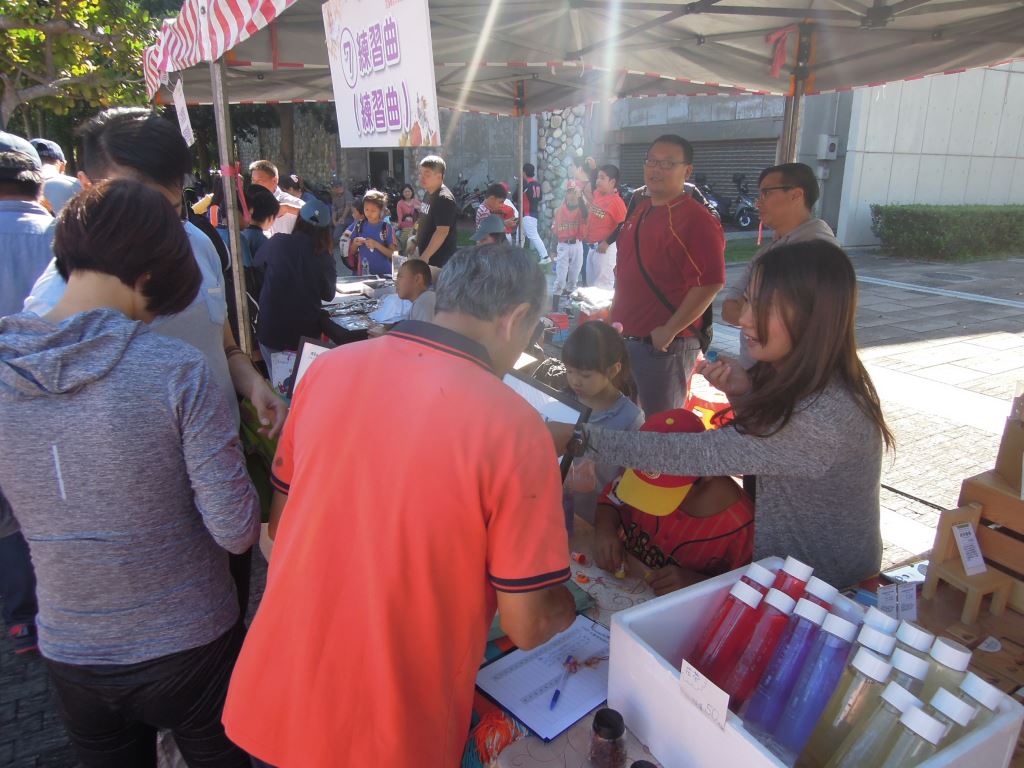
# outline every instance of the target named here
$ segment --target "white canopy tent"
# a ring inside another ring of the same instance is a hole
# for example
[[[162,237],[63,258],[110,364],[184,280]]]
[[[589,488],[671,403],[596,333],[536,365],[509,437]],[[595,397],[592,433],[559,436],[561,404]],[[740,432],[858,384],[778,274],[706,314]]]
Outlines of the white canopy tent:
[[[693,2],[626,0],[429,0],[430,30],[440,106],[519,116],[579,104],[637,96],[742,93],[778,94],[788,97],[780,156],[794,157],[802,96],[993,64],[1024,56],[1024,4],[1019,0],[697,0]],[[231,136],[226,104],[325,101],[333,98],[320,0],[186,0],[178,17],[165,23],[157,42],[144,53],[144,68],[150,95],[165,103],[171,100],[164,84],[171,73],[178,73],[190,102],[215,104],[222,165],[230,165]],[[227,206],[233,253],[238,253],[234,205]]]

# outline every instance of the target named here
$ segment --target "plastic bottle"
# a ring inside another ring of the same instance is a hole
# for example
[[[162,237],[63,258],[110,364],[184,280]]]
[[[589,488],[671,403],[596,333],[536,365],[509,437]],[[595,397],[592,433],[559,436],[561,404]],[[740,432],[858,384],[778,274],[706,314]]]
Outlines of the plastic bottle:
[[[875,710],[891,670],[891,665],[883,658],[864,648],[860,648],[830,698],[801,755],[801,763],[810,766],[824,766],[841,743],[848,736],[860,719],[867,717]]]
[[[957,690],[963,680],[971,658],[971,651],[957,642],[944,638],[937,638],[934,642],[930,651],[929,660],[930,669],[921,693],[921,698],[928,702],[940,687],[953,691]]]
[[[623,719],[620,713],[610,708],[601,708],[595,715],[592,725],[592,735],[589,755],[590,763],[594,768],[625,768],[627,756],[625,742],[625,728]]]
[[[732,588],[706,628],[691,657],[693,665],[703,674],[717,684],[721,677],[716,671],[720,669],[728,670],[743,651],[758,616],[757,609],[763,597],[758,591],[743,581],[739,581]]]
[[[838,594],[838,589],[829,584],[820,578],[812,576],[808,581],[805,587],[805,591],[803,597],[829,610]]]
[[[902,620],[896,632],[898,646],[911,653],[924,659],[928,659],[928,654],[935,638],[933,634],[908,621]]]
[[[978,711],[974,721],[974,727],[980,727],[994,717],[999,704],[1004,697],[1004,693],[972,672],[967,672],[957,691],[959,698],[976,707]]]
[[[927,759],[937,751],[937,746],[945,731],[944,725],[918,707],[910,706],[899,719],[900,727],[892,749],[878,768],[906,768],[917,765]]]
[[[825,608],[807,599],[801,599],[797,603],[785,632],[754,692],[741,712],[746,729],[753,731],[770,732],[777,723],[797,681],[821,625],[829,614]]]
[[[923,689],[924,682],[929,671],[929,665],[926,660],[907,651],[897,646],[889,660],[893,666],[893,670],[890,679],[917,696]]]
[[[888,635],[894,635],[899,625],[899,620],[889,616],[877,608],[873,606],[867,609],[864,618],[864,623]]]
[[[786,594],[795,600],[801,597],[807,582],[813,573],[813,568],[792,557],[787,557],[782,567],[777,573],[772,587]]]
[[[768,591],[759,608],[757,621],[740,656],[723,677],[720,687],[730,695],[730,709],[738,710],[754,690],[785,632],[795,605],[794,598],[774,588]]]
[[[880,704],[871,715],[859,721],[826,765],[826,768],[872,768],[882,762],[891,749],[898,735],[899,719],[904,711],[911,706],[924,707],[923,703],[911,693],[895,682],[889,682],[881,695]]]
[[[775,574],[757,563],[752,562],[743,573],[741,580],[753,587],[764,596],[771,587],[775,579]]]
[[[896,645],[896,638],[892,635],[886,634],[866,622],[860,629],[857,639],[857,645],[854,647],[864,647],[883,657],[887,657],[891,655]]]
[[[944,744],[953,742],[965,733],[977,712],[977,708],[963,700],[944,688],[940,688],[928,703],[930,708],[926,711],[946,726],[946,731],[940,743]]]
[[[819,717],[841,677],[857,631],[856,625],[836,615],[828,615],[823,623],[821,630],[816,636],[807,660],[777,725],[771,734],[768,744],[771,750],[791,763],[804,747]]]
[[[369,260],[366,256],[362,256],[360,262],[360,276],[370,276],[369,264]]]

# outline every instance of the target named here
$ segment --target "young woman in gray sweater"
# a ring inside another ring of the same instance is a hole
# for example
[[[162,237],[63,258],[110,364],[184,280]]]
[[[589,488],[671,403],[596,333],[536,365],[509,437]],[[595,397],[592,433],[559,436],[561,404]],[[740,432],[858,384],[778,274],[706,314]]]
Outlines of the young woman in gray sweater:
[[[841,248],[820,240],[779,247],[763,257],[752,272],[740,325],[756,364],[748,371],[726,357],[702,367],[701,372],[731,398],[734,420],[728,426],[698,434],[610,431],[586,427],[575,442],[578,449],[603,462],[674,475],[716,476],[749,474],[757,476],[754,557],[793,556],[813,566],[819,577],[841,588],[878,573],[882,550],[879,526],[879,487],[883,446],[892,447],[893,437],[884,421],[877,393],[856,351],[855,326],[857,291],[853,266]],[[558,445],[569,441],[568,430],[561,425],[551,427]]]

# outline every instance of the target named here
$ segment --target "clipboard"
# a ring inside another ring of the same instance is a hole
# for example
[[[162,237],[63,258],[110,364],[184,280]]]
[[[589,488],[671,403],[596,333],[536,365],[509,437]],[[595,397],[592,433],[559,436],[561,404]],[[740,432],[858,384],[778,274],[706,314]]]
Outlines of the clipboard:
[[[287,392],[287,398],[291,400],[300,380],[317,357],[335,346],[310,337],[301,337],[297,351],[294,366],[289,381]]]
[[[551,421],[581,425],[587,422],[591,414],[591,409],[574,399],[571,395],[553,388],[514,369],[504,377],[503,382],[515,391],[536,409],[545,422]],[[564,455],[558,458],[563,484],[572,463],[572,456]]]
[[[478,672],[476,686],[481,692],[525,726],[539,738],[547,742],[556,738],[607,700],[610,630],[585,616],[578,615],[570,627],[543,645],[529,651],[515,650],[483,665]],[[550,701],[562,678],[565,658],[571,654],[580,662],[591,661],[569,677],[561,691],[556,708],[550,709]]]

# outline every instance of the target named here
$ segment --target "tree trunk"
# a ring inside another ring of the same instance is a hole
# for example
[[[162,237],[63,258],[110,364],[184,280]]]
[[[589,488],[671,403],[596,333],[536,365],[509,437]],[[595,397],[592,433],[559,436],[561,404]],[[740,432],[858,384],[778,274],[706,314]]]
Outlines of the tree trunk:
[[[280,128],[280,153],[281,161],[279,170],[282,176],[295,171],[294,136],[294,124],[295,104],[279,104],[274,107],[278,117]]]

